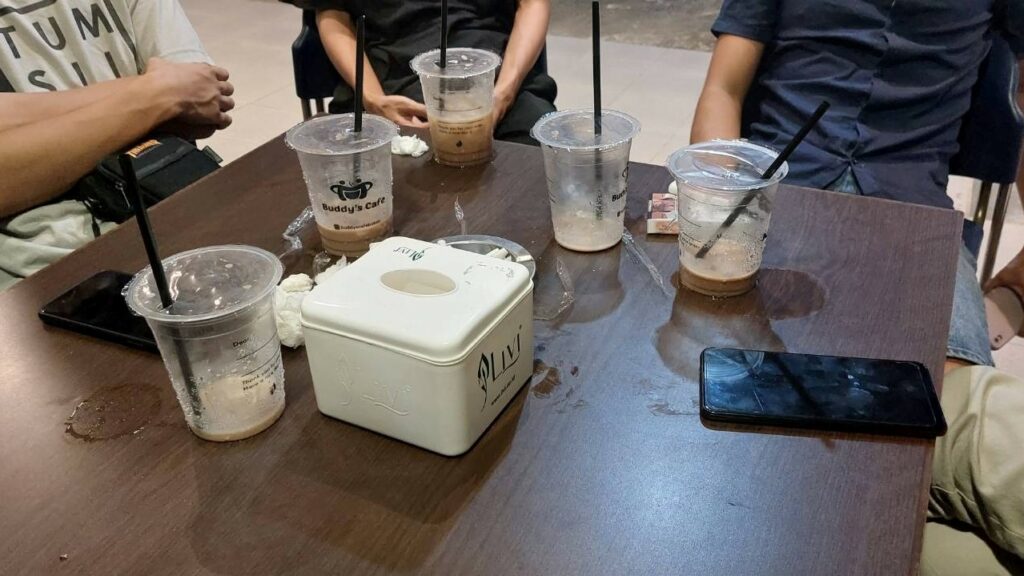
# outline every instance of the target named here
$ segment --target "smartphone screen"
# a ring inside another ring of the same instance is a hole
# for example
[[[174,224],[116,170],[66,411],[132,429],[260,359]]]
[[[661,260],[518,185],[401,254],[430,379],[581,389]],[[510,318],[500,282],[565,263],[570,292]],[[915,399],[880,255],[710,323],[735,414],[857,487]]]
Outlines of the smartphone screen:
[[[89,278],[51,302],[40,311],[39,316],[45,323],[103,339],[134,347],[156,352],[157,348],[151,331],[143,318],[135,315],[131,312],[121,291],[132,277],[124,272],[103,271]]]
[[[786,426],[796,426],[876,433],[933,436],[944,433],[946,426],[927,368],[916,362],[825,356],[716,348],[708,348],[701,355],[701,412],[704,417],[715,420]]]

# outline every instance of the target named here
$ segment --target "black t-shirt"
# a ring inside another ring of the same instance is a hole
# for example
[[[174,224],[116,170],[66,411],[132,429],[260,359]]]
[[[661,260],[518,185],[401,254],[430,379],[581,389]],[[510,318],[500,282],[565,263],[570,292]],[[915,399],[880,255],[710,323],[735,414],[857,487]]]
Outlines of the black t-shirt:
[[[354,18],[362,14],[366,16],[366,49],[368,58],[386,93],[401,94],[422,100],[417,76],[410,66],[411,60],[420,53],[439,47],[441,32],[441,5],[440,1],[406,0],[295,0],[295,4],[303,8],[334,9],[345,11]],[[449,27],[448,44],[452,47],[469,47],[485,49],[502,55],[508,42],[516,12],[516,0],[449,0]],[[524,81],[522,88],[552,102],[555,95],[554,81],[535,66]]]

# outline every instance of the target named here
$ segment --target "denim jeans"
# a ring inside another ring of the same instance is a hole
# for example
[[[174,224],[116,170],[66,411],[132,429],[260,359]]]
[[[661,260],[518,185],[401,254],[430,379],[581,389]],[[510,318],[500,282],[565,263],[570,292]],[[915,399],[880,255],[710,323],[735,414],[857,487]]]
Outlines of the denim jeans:
[[[977,260],[961,242],[957,265],[951,321],[947,349],[947,357],[961,360],[974,364],[991,366],[993,365],[983,298],[976,274]],[[829,190],[854,194],[863,194],[852,170],[848,168],[841,176],[828,186]]]

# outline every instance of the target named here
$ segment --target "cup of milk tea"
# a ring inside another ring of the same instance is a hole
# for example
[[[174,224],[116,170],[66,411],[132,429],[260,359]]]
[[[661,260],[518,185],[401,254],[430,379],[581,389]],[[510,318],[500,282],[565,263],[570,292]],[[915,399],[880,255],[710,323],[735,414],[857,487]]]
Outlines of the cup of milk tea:
[[[174,303],[167,309],[163,305],[150,267],[138,272],[125,289],[125,297],[131,310],[146,320],[154,336],[188,425],[197,436],[210,441],[232,441],[252,436],[271,426],[285,409],[284,370],[273,307],[274,289],[283,274],[283,266],[276,256],[260,248],[238,245],[200,247],[162,260]]]
[[[763,179],[762,175],[776,159],[777,153],[771,149],[741,140],[712,140],[679,149],[668,158],[667,165],[678,186],[678,214],[680,261],[679,280],[681,285],[696,292],[718,297],[736,296],[747,292],[754,287],[760,266],[771,215],[773,201],[779,182],[788,174],[788,165],[784,163],[769,179]]]
[[[440,50],[432,50],[416,56],[410,64],[419,76],[428,117],[430,134],[436,160],[441,164],[460,167],[489,163],[493,155],[493,96],[496,70],[502,59],[491,51],[472,48],[449,48],[446,52],[446,62],[442,68],[440,61]]]

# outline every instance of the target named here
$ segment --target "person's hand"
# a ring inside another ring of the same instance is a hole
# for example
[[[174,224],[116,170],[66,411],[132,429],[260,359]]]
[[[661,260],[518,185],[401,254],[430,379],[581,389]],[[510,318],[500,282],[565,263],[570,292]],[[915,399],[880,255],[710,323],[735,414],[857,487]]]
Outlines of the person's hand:
[[[512,91],[496,87],[494,93],[493,116],[493,127],[496,129],[498,125],[502,120],[515,101],[517,95]]]
[[[994,277],[989,280],[983,287],[986,293],[998,287],[1007,287],[1014,291],[1018,296],[1024,299],[1024,250],[1022,250]]]
[[[148,60],[144,77],[154,82],[161,95],[171,99],[174,112],[173,120],[168,125],[184,130],[186,126],[197,134],[205,134],[228,127],[231,123],[231,118],[228,114],[234,107],[232,96],[234,89],[228,80],[228,71],[223,68],[203,63],[175,63],[156,58]]]
[[[428,126],[426,109],[424,105],[404,96],[394,95],[385,95],[366,101],[366,107],[368,112],[384,117],[401,126],[420,128]]]

